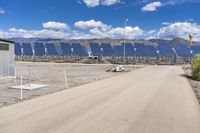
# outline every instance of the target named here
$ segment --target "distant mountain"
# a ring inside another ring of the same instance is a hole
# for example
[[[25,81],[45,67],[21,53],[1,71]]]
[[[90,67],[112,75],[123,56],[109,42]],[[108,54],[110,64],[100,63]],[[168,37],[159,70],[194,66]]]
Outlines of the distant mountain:
[[[187,44],[191,43],[189,41],[182,38],[175,38],[169,42],[172,44],[177,44],[178,43]]]
[[[156,43],[170,43],[171,40],[159,39],[149,39],[148,41]]]
[[[81,43],[85,44],[92,43],[110,43],[114,45],[120,44],[124,42],[124,39],[112,39],[108,38],[96,39],[64,39],[46,38],[13,38],[9,39],[9,40],[20,43],[30,43],[41,42],[46,43],[50,42],[57,43],[63,42],[70,43]],[[147,45],[155,45],[159,43],[168,43],[173,45],[174,44],[180,43],[185,44],[189,44],[189,41],[182,38],[175,38],[171,40],[159,39],[150,39],[146,40],[142,39],[138,40],[134,40],[126,39],[125,42],[128,43],[145,43]],[[194,45],[199,44],[200,46],[200,42],[193,42]]]
[[[36,42],[39,38],[9,38],[9,40],[19,43],[32,43]]]
[[[52,42],[59,41],[63,41],[65,39],[55,39],[51,38],[47,38],[45,39],[38,39],[37,42]]]
[[[53,42],[58,41],[62,41],[65,39],[61,39],[47,38],[10,38],[12,39],[8,39],[14,41],[14,42],[23,43],[28,43],[43,42]]]

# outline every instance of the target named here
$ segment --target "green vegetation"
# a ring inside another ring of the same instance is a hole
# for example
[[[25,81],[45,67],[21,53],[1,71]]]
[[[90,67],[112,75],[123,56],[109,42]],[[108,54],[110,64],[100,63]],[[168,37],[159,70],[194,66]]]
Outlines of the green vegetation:
[[[200,55],[199,55],[193,59],[192,64],[192,77],[196,80],[200,80]]]

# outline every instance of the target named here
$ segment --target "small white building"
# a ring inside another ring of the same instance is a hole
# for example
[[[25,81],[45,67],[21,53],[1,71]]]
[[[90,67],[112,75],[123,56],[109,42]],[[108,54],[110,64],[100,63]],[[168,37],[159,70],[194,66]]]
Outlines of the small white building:
[[[14,68],[15,70],[14,62],[15,58],[14,51],[14,42],[2,39],[0,39],[0,78],[3,77],[14,76]]]

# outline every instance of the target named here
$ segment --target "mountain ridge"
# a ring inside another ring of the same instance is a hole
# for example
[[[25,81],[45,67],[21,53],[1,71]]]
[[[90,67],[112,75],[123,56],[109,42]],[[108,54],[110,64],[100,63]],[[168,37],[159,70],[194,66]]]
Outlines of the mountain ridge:
[[[34,43],[38,42],[47,43],[58,43],[62,42],[71,43],[108,43],[115,44],[124,43],[124,39],[118,39],[104,38],[84,39],[65,39],[47,38],[10,38],[7,40],[15,41],[13,42],[20,43]],[[138,39],[140,40],[132,39],[125,39],[125,42],[128,43],[136,43],[153,44],[164,43],[173,44],[171,45],[179,43],[186,44],[190,44],[190,41],[182,38],[175,38],[171,40],[163,39]],[[200,42],[197,42],[193,41],[193,44],[199,44],[200,46]]]

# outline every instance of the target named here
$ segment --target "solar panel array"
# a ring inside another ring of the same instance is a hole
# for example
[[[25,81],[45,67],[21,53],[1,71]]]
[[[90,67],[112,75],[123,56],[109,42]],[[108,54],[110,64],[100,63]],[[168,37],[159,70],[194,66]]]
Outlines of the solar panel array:
[[[114,52],[112,47],[111,44],[105,43],[101,44],[100,47],[102,52],[102,56],[114,56]]]
[[[55,56],[59,55],[56,50],[56,48],[54,44],[50,43],[46,43],[46,48],[48,57],[49,56]]]
[[[151,46],[147,46],[143,44],[135,43],[137,44],[134,44],[135,51],[135,55],[138,56],[157,56],[155,47]]]
[[[170,57],[176,55],[182,57],[191,57],[197,54],[200,54],[200,45],[193,46],[189,47],[187,45],[181,44],[175,44],[175,45],[164,43],[158,43],[158,46],[146,45],[142,43],[137,43],[133,44],[129,43],[126,43],[124,48],[124,44],[114,45],[109,44],[111,43],[104,43],[100,44],[96,43],[91,43],[89,44],[89,48],[87,48],[79,43],[71,43],[73,44],[67,43],[54,44],[52,43],[36,43],[32,44],[28,43],[16,43],[15,46],[15,55],[18,56],[88,56],[89,51],[91,50],[92,55],[95,56],[124,56],[124,53],[126,57],[127,56],[146,57]],[[125,49],[125,54],[124,52]]]
[[[122,45],[114,45],[113,48],[113,50],[115,54],[115,56],[123,56],[124,54],[124,50]]]
[[[42,43],[35,43],[34,46],[34,52],[35,56],[45,56],[46,55],[45,48],[44,44]]]
[[[66,43],[62,43],[57,45],[58,44],[48,43],[36,43],[32,44],[28,43],[24,43],[20,44],[21,43],[16,43],[15,46],[15,55],[18,56],[88,56],[88,52],[86,47],[78,43],[74,43],[70,45],[71,44]]]
[[[14,51],[16,56],[21,56],[22,54],[21,48],[22,50],[20,43],[15,43],[14,49],[16,49]]]
[[[113,47],[114,55],[117,56],[125,56],[123,55],[128,56],[156,56],[156,51],[154,47],[152,46],[146,46],[143,44],[135,44],[133,45],[129,43],[127,43],[124,45],[125,44],[119,45],[114,45]],[[111,50],[110,52],[112,52]]]
[[[200,54],[200,46],[198,45],[194,46],[191,46],[191,51],[194,55],[199,54]]]
[[[33,56],[33,51],[30,43],[22,43],[23,55],[26,56]]]
[[[170,57],[174,55],[175,54],[172,49],[172,47],[170,47],[170,45],[163,43],[159,43],[158,46],[159,56],[164,57]]]
[[[132,44],[128,43],[124,44],[126,45],[122,44],[123,50],[125,50],[125,56],[134,56],[135,55],[134,46]],[[124,46],[125,46],[125,47],[124,48]]]
[[[69,43],[61,43],[61,46],[60,44],[62,51],[62,56],[71,56],[72,54],[71,47]]]
[[[98,43],[90,43],[90,45],[91,51],[93,56],[102,56],[102,50],[99,45]]]
[[[192,53],[190,47],[183,44],[175,44],[173,47],[176,52],[178,56],[183,57],[190,57],[194,55]]]
[[[86,48],[84,47],[86,46],[83,46],[79,43],[74,43],[71,45],[72,55],[75,56],[88,56],[88,53]]]

